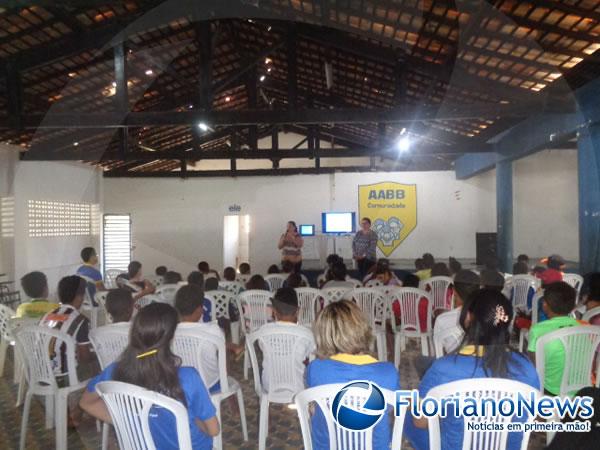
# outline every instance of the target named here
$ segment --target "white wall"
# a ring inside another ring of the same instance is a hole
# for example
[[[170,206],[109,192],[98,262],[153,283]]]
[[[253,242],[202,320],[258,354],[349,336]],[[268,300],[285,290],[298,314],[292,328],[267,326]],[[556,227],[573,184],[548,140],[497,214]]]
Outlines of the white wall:
[[[513,167],[514,225],[514,254],[524,253],[536,257],[542,257],[554,253],[558,253],[568,260],[578,261],[579,255],[577,150],[546,150],[514,162]]]
[[[135,251],[133,256],[145,264],[145,272],[150,273],[160,263],[186,274],[201,260],[207,260],[218,269],[222,267],[223,216],[229,214],[228,206],[234,204],[241,206],[240,214],[250,214],[250,260],[254,271],[264,271],[271,263],[279,261],[279,252],[276,247],[278,238],[283,231],[287,220],[294,220],[298,223],[314,223],[320,231],[321,212],[329,210],[357,210],[358,185],[384,181],[392,181],[417,184],[418,226],[391,257],[393,258],[413,258],[428,250],[439,256],[473,257],[475,253],[475,232],[489,232],[495,229],[495,193],[493,172],[465,181],[455,180],[454,172],[330,174],[276,177],[214,178],[210,179],[192,178],[186,180],[168,179],[104,179],[104,208],[106,213],[131,213]]]

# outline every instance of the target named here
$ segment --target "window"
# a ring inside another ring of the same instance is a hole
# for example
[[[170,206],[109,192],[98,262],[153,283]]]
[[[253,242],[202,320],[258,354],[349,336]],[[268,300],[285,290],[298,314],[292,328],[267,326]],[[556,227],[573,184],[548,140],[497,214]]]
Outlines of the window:
[[[4,238],[10,238],[14,237],[15,227],[15,206],[14,197],[4,197],[0,199],[0,236]]]
[[[105,214],[103,224],[103,269],[105,273],[108,270],[114,269],[126,271],[131,259],[131,220],[129,214]]]
[[[29,237],[47,237],[70,236],[89,236],[91,233],[91,215],[92,205],[84,203],[77,203],[37,200],[28,200],[28,207],[29,231]]]

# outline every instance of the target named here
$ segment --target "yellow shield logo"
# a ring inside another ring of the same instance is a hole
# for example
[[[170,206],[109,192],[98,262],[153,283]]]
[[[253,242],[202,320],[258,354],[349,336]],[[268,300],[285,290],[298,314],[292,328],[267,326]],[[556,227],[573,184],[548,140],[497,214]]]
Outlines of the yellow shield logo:
[[[368,217],[372,221],[372,228],[377,234],[379,239],[377,245],[387,258],[414,229],[417,223],[416,194],[416,185],[410,185],[391,182],[383,182],[369,185],[359,185],[359,218]]]

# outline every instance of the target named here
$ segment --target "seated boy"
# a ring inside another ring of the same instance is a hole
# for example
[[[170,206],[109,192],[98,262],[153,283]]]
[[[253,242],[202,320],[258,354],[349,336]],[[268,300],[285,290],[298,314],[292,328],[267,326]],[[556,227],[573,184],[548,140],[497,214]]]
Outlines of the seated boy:
[[[564,282],[556,282],[546,286],[542,303],[542,307],[549,320],[533,325],[529,332],[529,342],[528,349],[531,359],[535,364],[535,355],[537,340],[541,337],[551,332],[567,327],[580,325],[577,320],[568,315],[575,307],[576,290]],[[560,394],[560,387],[563,374],[565,361],[564,346],[558,341],[547,343],[544,349],[545,357],[545,379],[543,383],[545,390],[549,393],[555,395]]]
[[[232,267],[227,267],[224,269],[223,276],[225,281],[229,281],[232,282],[236,281],[236,274],[237,276],[235,269]]]
[[[277,290],[272,301],[273,310],[275,321],[262,326],[260,330],[266,330],[274,332],[284,332],[287,330],[303,330],[307,331],[307,338],[298,340],[297,344],[294,348],[294,368],[297,374],[296,380],[300,381],[303,384],[298,386],[300,390],[304,388],[304,377],[305,365],[309,357],[316,350],[314,339],[310,330],[297,324],[299,305],[296,291],[290,287],[284,287]],[[263,371],[261,376],[263,388],[268,391],[269,385],[268,372],[264,368],[270,366],[273,355],[264,349],[259,340],[259,344],[263,353]]]
[[[48,293],[48,288],[47,279],[44,273],[36,271],[27,274],[21,278],[21,286],[26,295],[31,299],[29,302],[23,303],[18,306],[16,313],[16,318],[40,318],[45,314],[57,308],[58,304],[47,301]]]
[[[129,326],[128,322],[130,321],[133,313],[133,305],[134,303],[132,294],[129,290],[123,289],[111,289],[107,295],[105,303],[107,312],[112,317],[112,324],[116,324],[125,323]]]
[[[103,283],[103,277],[100,271],[96,267],[98,263],[98,258],[96,250],[91,247],[87,247],[82,250],[80,255],[83,262],[83,265],[78,268],[76,274],[94,282],[88,282],[87,290],[93,304],[96,305],[95,296],[97,290],[104,291],[106,289]]]

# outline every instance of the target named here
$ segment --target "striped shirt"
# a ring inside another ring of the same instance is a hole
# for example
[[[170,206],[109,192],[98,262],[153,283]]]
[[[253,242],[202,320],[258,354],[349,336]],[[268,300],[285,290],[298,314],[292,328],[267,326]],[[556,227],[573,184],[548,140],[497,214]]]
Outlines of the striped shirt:
[[[296,242],[297,238],[289,238],[287,233],[283,237],[282,260],[289,260],[295,262],[301,260],[301,246]]]
[[[60,304],[58,308],[46,314],[40,321],[40,325],[65,332],[69,335],[73,337],[78,345],[84,345],[89,343],[89,320],[75,308],[68,304]],[[51,342],[49,350],[52,361],[52,366],[56,375],[66,374],[67,370],[66,345],[53,339]]]
[[[361,230],[355,234],[352,244],[353,256],[358,257],[365,256],[367,260],[376,261],[376,249],[378,238],[377,234],[372,230],[365,234]]]

